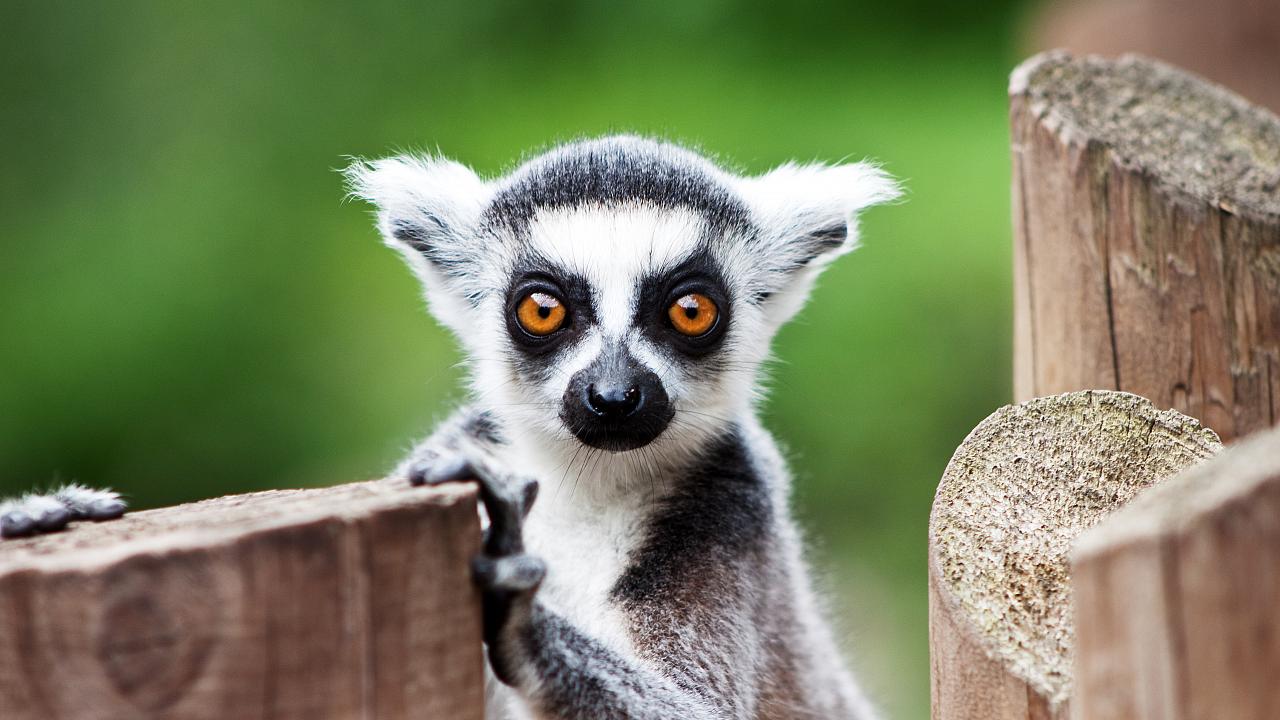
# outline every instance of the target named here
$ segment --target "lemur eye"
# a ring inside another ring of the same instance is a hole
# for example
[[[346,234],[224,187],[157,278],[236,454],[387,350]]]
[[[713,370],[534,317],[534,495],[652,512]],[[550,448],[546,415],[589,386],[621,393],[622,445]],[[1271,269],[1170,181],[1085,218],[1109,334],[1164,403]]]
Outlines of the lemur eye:
[[[690,293],[675,300],[668,309],[668,316],[674,328],[683,335],[691,337],[698,337],[706,334],[714,328],[718,317],[718,308],[710,298],[700,293]]]
[[[519,303],[516,313],[519,324],[526,332],[536,336],[546,336],[561,328],[564,324],[567,314],[565,306],[559,299],[552,295],[544,292],[532,292],[525,296]]]

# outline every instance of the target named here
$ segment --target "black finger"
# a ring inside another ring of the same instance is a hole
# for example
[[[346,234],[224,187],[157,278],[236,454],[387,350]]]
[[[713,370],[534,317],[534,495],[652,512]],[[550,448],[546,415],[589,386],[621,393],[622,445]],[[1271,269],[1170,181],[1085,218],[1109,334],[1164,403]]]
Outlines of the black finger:
[[[484,538],[484,553],[494,557],[503,557],[523,552],[524,548],[522,533],[523,511],[521,504],[497,492],[490,483],[480,483],[480,498],[484,505],[489,518],[489,526]]]

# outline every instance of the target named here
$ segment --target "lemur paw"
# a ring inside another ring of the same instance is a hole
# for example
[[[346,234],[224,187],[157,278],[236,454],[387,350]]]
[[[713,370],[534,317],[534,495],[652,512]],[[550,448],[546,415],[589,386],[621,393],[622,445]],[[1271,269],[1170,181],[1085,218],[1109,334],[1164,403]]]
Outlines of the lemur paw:
[[[523,520],[537,496],[538,483],[534,480],[497,470],[492,461],[478,453],[454,450],[443,453],[428,451],[408,464],[405,474],[412,485],[436,485],[455,482],[476,482],[488,520],[484,538],[484,554],[493,557],[503,557],[523,552]]]
[[[0,502],[0,537],[20,537],[45,532],[52,532],[63,529],[70,521],[83,519],[96,520],[105,520],[117,518],[125,512],[126,505],[117,493],[107,490],[96,490],[73,484],[65,486],[52,493],[44,494],[27,494],[15,500]]]
[[[468,450],[464,448],[422,452],[404,468],[409,481],[413,485],[435,485],[452,482],[477,482],[479,489],[479,496],[488,517],[481,554],[472,561],[473,578],[482,593],[484,638],[489,647],[490,662],[498,677],[509,684],[513,682],[512,666],[504,639],[506,631],[528,620],[533,597],[546,574],[546,566],[542,559],[524,553],[523,522],[536,498],[538,487],[537,481],[499,470],[489,455]]]

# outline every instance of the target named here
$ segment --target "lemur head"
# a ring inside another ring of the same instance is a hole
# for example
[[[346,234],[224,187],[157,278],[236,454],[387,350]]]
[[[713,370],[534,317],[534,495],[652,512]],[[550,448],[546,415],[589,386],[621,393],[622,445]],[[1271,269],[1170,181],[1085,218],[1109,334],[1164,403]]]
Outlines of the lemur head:
[[[431,312],[456,334],[470,358],[472,384],[480,402],[509,426],[546,444],[624,452],[648,446],[673,451],[694,447],[750,404],[774,334],[802,306],[817,275],[831,260],[855,247],[857,211],[896,196],[896,186],[885,174],[868,164],[784,166],[758,177],[737,177],[688,149],[623,135],[568,144],[531,159],[504,177],[486,181],[456,162],[434,157],[397,157],[353,165],[347,172],[354,194],[378,206],[378,225],[387,243],[402,253],[423,283]]]

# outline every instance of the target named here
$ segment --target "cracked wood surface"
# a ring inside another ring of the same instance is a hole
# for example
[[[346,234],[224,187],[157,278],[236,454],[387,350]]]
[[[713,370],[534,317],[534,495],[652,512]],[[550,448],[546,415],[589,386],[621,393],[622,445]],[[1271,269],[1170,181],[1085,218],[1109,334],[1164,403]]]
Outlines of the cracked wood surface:
[[[1276,423],[1280,410],[1280,119],[1221,88],[1163,64],[1134,57],[1111,61],[1049,53],[1034,57],[1015,70],[1010,84],[1015,242],[1015,400],[1091,388],[1126,390],[1198,418],[1228,441]]]
[[[1142,397],[1111,391],[1084,391],[1038,399],[1000,409],[977,426],[955,452],[939,485],[929,523],[930,646],[933,719],[938,720],[1058,720],[1068,717],[1073,639],[1067,554],[1073,539],[1143,490],[1212,455],[1222,447],[1215,434],[1192,419],[1170,410],[1160,411]]]
[[[0,715],[9,720],[179,718],[190,720],[212,719],[437,718],[479,720],[482,716],[483,671],[479,597],[470,580],[469,562],[480,546],[474,491],[468,488],[415,489],[402,482],[376,481],[312,490],[269,491],[135,513],[102,524],[78,523],[65,532],[29,539],[0,541]]]
[[[1071,555],[1077,636],[1075,709],[1080,720],[1275,720],[1280,712],[1280,428],[1254,434],[1210,460],[1183,473],[1142,496],[1081,537]]]

